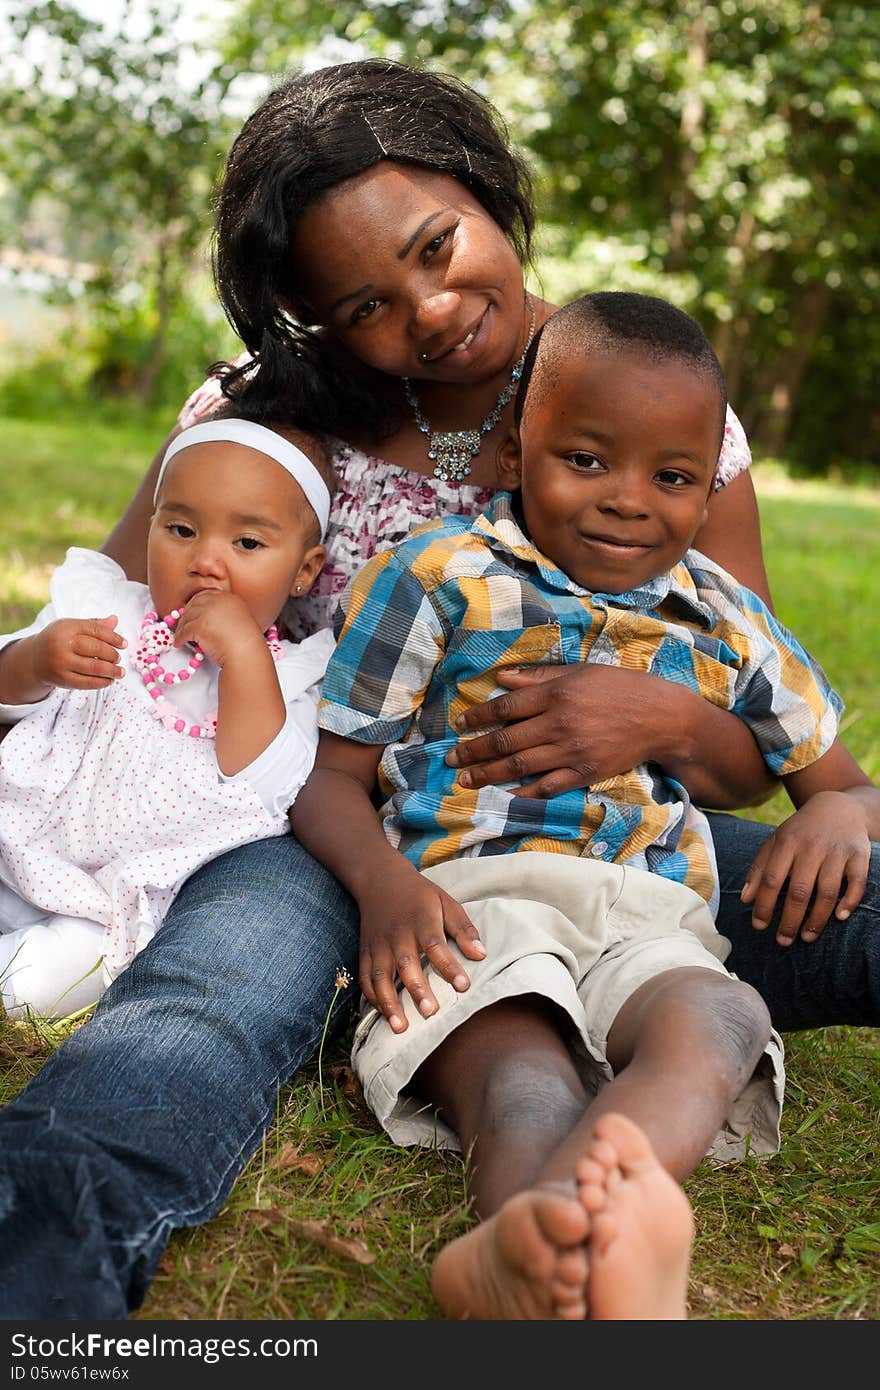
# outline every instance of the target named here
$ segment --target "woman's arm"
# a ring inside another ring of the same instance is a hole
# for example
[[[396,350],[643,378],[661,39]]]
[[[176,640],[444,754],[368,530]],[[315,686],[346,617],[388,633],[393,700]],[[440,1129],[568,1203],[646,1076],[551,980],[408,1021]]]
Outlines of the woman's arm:
[[[746,469],[724,487],[713,493],[709,503],[707,519],[693,541],[694,548],[708,556],[734,576],[741,584],[758,594],[773,612],[763,555],[758,505],[750,470]]]
[[[130,580],[143,583],[147,580],[146,559],[147,536],[153,509],[153,496],[161,462],[170,443],[181,431],[179,426],[175,426],[161,445],[137,491],[120,519],[101,548],[102,552],[108,555],[121,566]]]

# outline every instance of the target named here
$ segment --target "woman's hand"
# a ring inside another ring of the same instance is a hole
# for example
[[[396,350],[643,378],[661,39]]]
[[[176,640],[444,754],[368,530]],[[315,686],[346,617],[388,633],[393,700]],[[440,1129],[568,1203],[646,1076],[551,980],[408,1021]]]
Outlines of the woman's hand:
[[[649,758],[647,731],[651,684],[665,688],[669,684],[642,672],[598,664],[583,664],[575,666],[539,666],[501,671],[498,677],[511,691],[467,710],[459,724],[461,732],[501,725],[488,732],[462,741],[447,755],[446,763],[466,769],[458,778],[464,786],[475,787],[537,777],[515,793],[525,798],[547,798],[624,773]]]
[[[359,900],[361,915],[359,983],[366,999],[383,1013],[394,1032],[404,1032],[408,1026],[394,982],[398,977],[425,1018],[435,1013],[439,1006],[422,969],[422,956],[427,956],[435,970],[459,993],[469,988],[469,978],[449,949],[446,938],[451,938],[468,959],[481,960],[486,954],[477,931],[459,903],[416,871],[393,876],[392,885],[386,880],[381,891]]]
[[[752,925],[760,931],[767,928],[782,891],[785,897],[775,939],[782,945],[791,945],[799,931],[806,942],[816,940],[832,917],[844,922],[859,904],[865,890],[871,850],[864,805],[842,791],[820,791],[778,827],[766,841],[750,867],[741,896],[743,903],[753,903]]]
[[[459,726],[461,732],[491,728],[491,732],[461,741],[447,756],[448,764],[468,769],[459,776],[463,785],[472,787],[537,778],[516,792],[518,796],[543,799],[622,775],[642,763],[655,762],[670,777],[682,783],[697,804],[714,809],[734,809],[764,800],[775,783],[747,726],[735,716],[683,686],[648,673],[594,662],[568,666],[536,666],[499,671],[498,681],[513,688],[506,694],[465,711]]]

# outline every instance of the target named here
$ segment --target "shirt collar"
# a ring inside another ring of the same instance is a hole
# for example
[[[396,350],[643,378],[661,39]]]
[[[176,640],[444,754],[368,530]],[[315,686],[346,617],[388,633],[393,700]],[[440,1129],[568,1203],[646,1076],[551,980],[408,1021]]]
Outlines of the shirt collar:
[[[507,552],[521,562],[535,567],[549,587],[581,597],[591,595],[590,591],[579,586],[537,548],[519,524],[510,491],[502,491],[495,494],[488,511],[475,519],[472,530],[486,537],[493,547]],[[610,594],[599,591],[592,592],[593,599],[603,607],[609,605],[651,611],[670,599],[685,607],[705,627],[713,626],[715,619],[713,611],[699,599],[693,578],[688,569],[686,556],[673,570],[655,577],[640,586],[624,593]]]

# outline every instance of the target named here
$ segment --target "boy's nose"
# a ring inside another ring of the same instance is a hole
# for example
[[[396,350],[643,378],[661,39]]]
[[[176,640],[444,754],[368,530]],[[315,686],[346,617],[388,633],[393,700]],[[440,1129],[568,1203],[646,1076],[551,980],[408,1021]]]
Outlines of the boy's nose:
[[[627,519],[635,519],[650,515],[650,507],[647,489],[637,480],[618,479],[609,482],[608,486],[598,503],[600,510],[609,511]]]

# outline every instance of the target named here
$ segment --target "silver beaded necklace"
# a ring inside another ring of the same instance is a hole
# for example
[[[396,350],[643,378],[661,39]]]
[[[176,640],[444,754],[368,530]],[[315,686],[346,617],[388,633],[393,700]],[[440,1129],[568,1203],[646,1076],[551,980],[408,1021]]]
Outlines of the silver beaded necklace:
[[[417,429],[428,437],[428,459],[434,462],[434,476],[443,481],[458,483],[471,474],[471,462],[479,454],[482,435],[491,431],[499,422],[502,410],[512,398],[522,373],[525,357],[534,335],[536,320],[534,302],[529,294],[530,325],[523,353],[513,366],[510,379],[499,394],[494,408],[483,420],[478,430],[450,431],[435,431],[421,411],[410,378],[403,378],[403,388],[408,403],[412,409]]]

